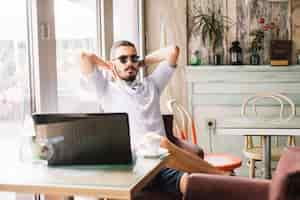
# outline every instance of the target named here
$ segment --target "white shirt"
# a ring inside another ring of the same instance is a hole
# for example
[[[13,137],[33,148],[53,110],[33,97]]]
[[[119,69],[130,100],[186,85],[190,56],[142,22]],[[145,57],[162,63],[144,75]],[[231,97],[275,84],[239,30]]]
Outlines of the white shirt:
[[[120,80],[114,81],[110,81],[105,78],[102,71],[96,69],[93,73],[81,77],[81,86],[85,91],[96,92],[98,98],[104,111],[104,112],[115,113],[123,112],[128,113],[131,143],[133,148],[138,146],[142,141],[143,136],[148,132],[155,132],[163,136],[165,132],[160,110],[160,96],[164,88],[175,70],[176,69],[166,62],[160,63],[152,74],[144,78],[144,82],[139,82],[135,81],[130,85],[125,82]]]

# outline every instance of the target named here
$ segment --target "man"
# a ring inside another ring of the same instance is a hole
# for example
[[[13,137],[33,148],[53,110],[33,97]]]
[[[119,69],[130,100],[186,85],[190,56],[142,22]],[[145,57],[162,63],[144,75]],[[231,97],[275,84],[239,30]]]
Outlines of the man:
[[[105,112],[123,112],[128,113],[130,126],[132,148],[134,152],[139,146],[139,144],[142,140],[144,135],[149,132],[154,132],[164,136],[165,132],[163,122],[160,111],[160,96],[164,88],[174,72],[177,66],[177,62],[179,54],[179,48],[176,46],[172,46],[158,50],[149,55],[141,62],[135,47],[131,42],[125,41],[117,41],[112,47],[110,61],[107,62],[93,54],[82,53],[81,58],[81,70],[82,74],[81,85],[83,89],[92,92],[96,92],[100,103]],[[185,190],[186,180],[189,174],[170,168],[174,168],[189,172],[199,172],[221,174],[223,173],[196,156],[183,151],[164,138],[160,144],[169,150],[173,156],[168,165],[169,168],[163,169],[153,181],[153,185],[158,184],[162,190],[175,193],[180,194]],[[144,78],[143,82],[139,81],[138,76],[139,68],[146,66],[159,63],[154,72]],[[111,71],[111,78],[104,76],[104,71]]]

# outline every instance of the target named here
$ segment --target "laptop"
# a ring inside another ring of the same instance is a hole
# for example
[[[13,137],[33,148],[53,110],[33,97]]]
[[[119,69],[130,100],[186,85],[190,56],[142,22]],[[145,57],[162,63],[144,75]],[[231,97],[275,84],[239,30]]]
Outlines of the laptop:
[[[110,113],[66,114],[56,113],[54,114],[33,114],[32,117],[34,122],[37,142],[43,144],[46,148],[40,152],[47,151],[46,160],[48,161],[48,165],[61,165],[106,164],[132,164],[133,162],[131,150],[128,114],[124,113]]]

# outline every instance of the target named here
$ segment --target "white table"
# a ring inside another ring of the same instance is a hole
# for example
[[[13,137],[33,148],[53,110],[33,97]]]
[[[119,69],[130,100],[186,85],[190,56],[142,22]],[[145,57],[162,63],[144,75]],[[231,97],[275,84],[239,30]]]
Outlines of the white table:
[[[237,135],[244,136],[248,135],[257,136],[264,136],[265,140],[264,141],[263,149],[264,155],[263,154],[264,168],[264,178],[269,179],[271,178],[271,136],[289,136],[287,135],[296,136],[300,136],[300,117],[294,118],[294,119],[284,123],[278,124],[271,124],[255,122],[246,119],[238,118],[231,118],[218,121],[216,125],[216,133],[226,135]]]
[[[6,145],[0,145],[1,156],[0,175],[0,191],[40,194],[56,194],[70,196],[68,195],[89,196],[111,199],[131,199],[139,191],[163,168],[168,156],[162,159],[150,159],[138,158],[134,166],[122,165],[115,166],[109,165],[73,166],[50,167],[40,164],[25,164],[20,162],[17,155],[18,145],[14,142],[8,142],[1,141],[0,144],[6,143]]]

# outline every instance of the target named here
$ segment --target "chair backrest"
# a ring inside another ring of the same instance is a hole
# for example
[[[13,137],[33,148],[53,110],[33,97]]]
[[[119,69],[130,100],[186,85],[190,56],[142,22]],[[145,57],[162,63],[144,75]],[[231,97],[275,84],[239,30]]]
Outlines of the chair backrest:
[[[166,134],[166,136],[170,141],[174,141],[175,136],[173,134],[173,115],[171,114],[165,114],[162,116],[163,120]]]
[[[268,123],[274,123],[279,124],[290,120],[294,118],[296,114],[296,108],[294,102],[288,97],[282,94],[278,93],[259,93],[248,97],[245,99],[242,105],[241,113],[242,117],[246,118],[252,121],[256,121]],[[272,119],[273,118],[268,118],[268,119],[264,117],[259,115],[257,111],[257,104],[256,104],[259,100],[263,100],[264,99],[272,99],[276,101],[280,104],[280,110],[278,118]],[[283,103],[287,103],[291,109],[290,110],[289,114],[285,119],[284,116],[284,109],[286,104]],[[247,111],[247,107],[250,105],[248,104],[252,104],[252,110],[254,115],[255,113],[255,116],[251,118],[248,114]]]
[[[174,132],[176,133],[176,136],[184,140],[191,140],[192,143],[197,144],[197,139],[195,122],[188,111],[184,108],[184,106],[179,103],[174,99],[172,99],[167,102],[167,106],[169,110],[173,115],[175,123],[175,128]]]
[[[258,122],[262,122],[266,123],[277,124],[284,123],[294,118],[296,114],[296,108],[294,103],[290,98],[285,95],[278,93],[260,93],[249,96],[245,99],[242,105],[241,110],[241,116],[251,121]],[[263,100],[265,99],[272,99],[278,102],[280,106],[280,111],[277,118],[266,118],[262,116],[261,117],[257,111],[257,103],[259,100]],[[252,136],[246,136],[245,139],[245,147],[246,149],[250,149],[254,147]],[[295,137],[291,136],[288,136],[287,145],[288,146],[295,146]],[[254,117],[249,116],[249,113],[247,108],[252,105],[252,114],[254,114]],[[259,140],[259,145],[256,146],[262,146],[264,137],[260,137]],[[279,145],[278,138],[276,135],[275,140],[275,145],[277,146]],[[284,111],[289,111],[287,117],[284,117]],[[285,110],[286,105],[290,106],[290,110]]]

